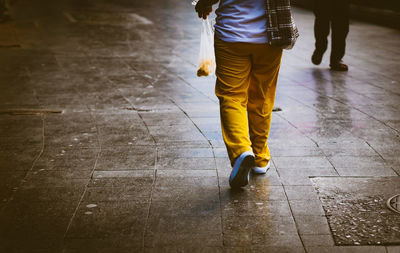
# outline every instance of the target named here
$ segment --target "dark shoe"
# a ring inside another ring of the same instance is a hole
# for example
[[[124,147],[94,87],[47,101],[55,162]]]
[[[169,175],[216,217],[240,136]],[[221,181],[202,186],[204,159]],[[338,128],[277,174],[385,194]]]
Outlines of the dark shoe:
[[[10,16],[6,13],[0,13],[0,23],[3,23],[8,21],[11,20]]]
[[[313,64],[318,65],[321,63],[322,59],[324,53],[319,51],[315,50],[313,54],[311,59]]]
[[[348,66],[342,62],[341,61],[336,63],[331,63],[330,66],[331,70],[336,71],[348,71]]]
[[[242,187],[248,184],[249,180],[249,173],[251,168],[254,167],[255,158],[253,153],[249,151],[245,151],[247,152],[242,153],[236,160],[232,169],[229,180],[229,183],[232,188],[237,188]]]

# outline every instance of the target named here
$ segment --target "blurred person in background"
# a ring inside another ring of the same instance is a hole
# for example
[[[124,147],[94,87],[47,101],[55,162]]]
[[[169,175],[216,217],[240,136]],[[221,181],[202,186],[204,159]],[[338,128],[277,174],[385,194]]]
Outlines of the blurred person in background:
[[[331,46],[330,65],[331,70],[340,71],[348,71],[348,66],[341,61],[345,54],[346,39],[349,29],[349,0],[314,0],[313,4],[315,17],[314,29],[315,41],[315,49],[312,58],[313,64],[318,65],[321,63],[323,55],[327,49],[329,32],[332,30]]]
[[[266,173],[270,166],[271,155],[267,143],[271,122],[271,116],[273,108],[276,88],[282,54],[282,49],[268,44],[265,0],[220,0],[216,13],[215,36],[214,45],[216,61],[216,78],[215,93],[219,100],[222,133],[232,168],[229,179],[229,183],[232,188],[241,187],[247,185],[250,171],[261,174]],[[212,5],[218,2],[218,0],[198,0],[195,9],[200,18],[206,18],[212,10]]]
[[[9,18],[7,5],[6,0],[0,0],[0,23],[3,22],[7,21]]]

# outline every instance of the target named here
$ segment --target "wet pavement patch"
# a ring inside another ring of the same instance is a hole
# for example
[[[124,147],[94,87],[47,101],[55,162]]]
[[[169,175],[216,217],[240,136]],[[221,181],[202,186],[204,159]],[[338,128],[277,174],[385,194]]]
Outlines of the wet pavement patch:
[[[400,245],[400,214],[394,212],[387,207],[387,200],[400,193],[400,177],[365,178],[355,177],[313,177],[312,181],[321,201],[336,245]]]

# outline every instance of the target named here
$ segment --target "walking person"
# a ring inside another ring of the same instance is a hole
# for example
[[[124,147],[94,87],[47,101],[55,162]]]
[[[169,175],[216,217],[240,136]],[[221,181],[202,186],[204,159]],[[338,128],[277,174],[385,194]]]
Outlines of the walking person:
[[[315,21],[314,25],[315,45],[315,50],[312,56],[312,61],[315,65],[319,65],[321,63],[323,55],[327,48],[328,42],[328,36],[331,29],[332,31],[330,65],[330,69],[337,71],[348,71],[348,66],[341,61],[345,54],[346,40],[349,30],[349,0],[314,0],[314,6]]]
[[[9,18],[7,5],[6,0],[0,0],[0,23],[7,21]]]
[[[215,93],[219,100],[222,133],[232,167],[229,182],[232,187],[241,187],[248,184],[250,169],[255,173],[266,173],[270,165],[271,157],[267,142],[271,121],[271,115],[274,103],[276,87],[282,54],[282,49],[268,44],[266,28],[265,0],[220,0],[219,6],[216,11],[215,37],[216,77]],[[218,0],[199,0],[195,8],[200,18],[206,18],[212,10],[212,5],[218,2]]]

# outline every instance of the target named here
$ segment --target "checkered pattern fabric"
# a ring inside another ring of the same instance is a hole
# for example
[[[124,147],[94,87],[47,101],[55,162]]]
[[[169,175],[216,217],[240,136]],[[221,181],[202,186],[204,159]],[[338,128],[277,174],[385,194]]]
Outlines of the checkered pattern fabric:
[[[298,30],[291,15],[291,9],[290,0],[265,0],[266,13],[267,19],[267,31],[268,41],[271,45],[280,47],[284,49],[292,49],[299,35]]]

